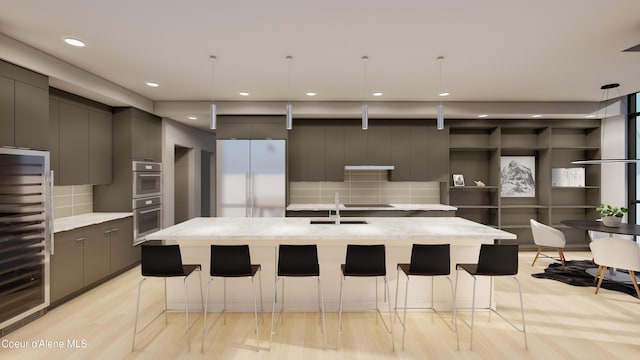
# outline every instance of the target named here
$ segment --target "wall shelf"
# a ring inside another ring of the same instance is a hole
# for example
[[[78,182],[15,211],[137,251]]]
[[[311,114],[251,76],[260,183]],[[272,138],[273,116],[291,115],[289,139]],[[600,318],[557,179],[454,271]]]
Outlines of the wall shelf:
[[[479,180],[492,185],[484,187],[470,186],[454,187],[449,178],[449,204],[458,207],[458,216],[464,217],[517,234],[521,249],[535,249],[528,219],[533,219],[560,229],[567,238],[567,248],[588,250],[588,239],[585,231],[580,231],[561,225],[561,220],[574,219],[596,219],[598,215],[595,210],[601,199],[600,166],[582,166],[571,164],[574,159],[600,158],[600,119],[533,120],[525,121],[493,120],[448,120],[450,142],[449,155],[449,174],[462,174],[467,182]],[[500,160],[502,156],[536,156],[535,176],[536,180],[535,198],[500,197]],[[585,167],[585,187],[563,187],[551,185],[551,168]]]

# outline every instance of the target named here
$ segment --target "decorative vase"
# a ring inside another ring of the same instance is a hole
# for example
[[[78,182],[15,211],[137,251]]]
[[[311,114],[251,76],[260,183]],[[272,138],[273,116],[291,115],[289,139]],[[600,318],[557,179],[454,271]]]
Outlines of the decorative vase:
[[[604,226],[611,227],[619,227],[621,223],[622,217],[610,216],[606,216],[602,218],[602,222]]]

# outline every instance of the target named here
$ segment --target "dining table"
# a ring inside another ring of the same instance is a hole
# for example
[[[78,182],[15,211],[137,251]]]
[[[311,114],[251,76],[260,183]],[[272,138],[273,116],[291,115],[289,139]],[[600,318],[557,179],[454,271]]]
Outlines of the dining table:
[[[618,226],[613,227],[611,226],[605,226],[602,221],[594,220],[562,220],[561,224],[574,228],[584,230],[605,233],[609,234],[609,238],[615,235],[640,236],[640,225],[634,224],[622,223]],[[606,279],[626,283],[633,283],[628,273],[616,271],[616,268],[609,268],[609,270],[605,276]],[[589,274],[595,277],[597,270],[595,267],[584,270]]]

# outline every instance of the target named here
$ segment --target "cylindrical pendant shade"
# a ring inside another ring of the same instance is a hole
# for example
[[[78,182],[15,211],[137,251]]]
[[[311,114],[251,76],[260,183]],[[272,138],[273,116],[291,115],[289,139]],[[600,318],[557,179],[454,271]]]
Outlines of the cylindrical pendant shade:
[[[210,108],[210,117],[211,115],[210,124],[210,129],[216,129],[217,124],[216,113],[216,105],[213,103],[211,103]]]
[[[363,104],[362,107],[362,129],[368,129],[368,106],[367,104]]]
[[[439,104],[438,106],[437,123],[437,129],[439,130],[443,130],[444,128],[444,108],[443,104]]]
[[[293,122],[292,115],[292,106],[291,104],[287,104],[286,107],[286,128],[287,130],[291,130],[292,128],[292,120]]]

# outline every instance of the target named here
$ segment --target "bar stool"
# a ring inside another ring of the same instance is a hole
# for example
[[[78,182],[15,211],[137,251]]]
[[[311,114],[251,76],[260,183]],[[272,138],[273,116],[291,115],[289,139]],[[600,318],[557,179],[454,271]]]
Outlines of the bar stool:
[[[277,321],[281,321],[285,300],[284,295],[285,277],[316,277],[318,286],[318,298],[319,310],[321,313],[321,328],[324,338],[324,348],[327,343],[326,338],[325,315],[323,292],[323,288],[320,276],[320,272],[318,258],[317,246],[315,245],[279,245],[278,251],[277,268],[274,290],[274,297],[272,313],[272,320],[270,342],[272,342],[273,335],[275,332],[275,324],[274,317],[277,300],[278,281],[282,278],[282,287],[281,292],[282,304]]]
[[[386,330],[391,335],[392,349],[395,350],[395,346],[393,336],[393,319],[388,282],[386,278],[386,272],[385,249],[384,245],[357,245],[347,244],[345,264],[341,264],[342,277],[341,278],[338,335],[338,346],[340,341],[342,330],[343,287],[346,277],[374,277],[376,288],[375,300],[376,304],[375,310],[382,320]],[[389,311],[389,325],[385,322],[378,305],[378,278],[383,277],[386,289],[385,296],[385,301],[388,301]]]
[[[473,330],[475,310],[475,303],[476,281],[478,276],[489,276],[491,280],[489,307],[486,309],[496,314],[517,330],[524,333],[525,349],[528,349],[525,324],[522,291],[520,282],[516,276],[518,272],[518,244],[482,244],[480,250],[478,264],[456,264],[456,293],[457,295],[458,274],[460,270],[467,272],[473,279],[473,287],[472,310],[471,324],[464,323],[471,329],[470,340],[470,349],[472,349],[473,341]],[[517,282],[519,291],[522,322],[522,328],[520,328],[507,319],[491,306],[492,300],[492,290],[493,278],[498,276],[510,276]],[[454,308],[454,318],[458,319],[455,313],[458,308]]]
[[[263,312],[262,297],[261,264],[251,264],[249,245],[210,245],[210,278],[207,284],[204,308],[202,350],[204,350],[204,342],[206,333],[211,330],[206,327],[209,291],[211,283],[216,277],[223,277],[223,308],[220,314],[216,318],[211,326],[211,329],[226,312],[227,308],[227,278],[250,277],[252,284],[255,321],[255,328],[257,349],[259,349],[259,324],[255,280],[256,274],[258,274],[260,291],[261,321]]]
[[[184,282],[186,327],[188,349],[190,352],[190,340],[189,331],[193,325],[190,325],[189,321],[188,294],[187,279],[194,271],[198,271],[201,296],[200,302],[202,299],[201,264],[183,264],[179,245],[162,245],[162,242],[151,242],[141,244],[141,270],[143,278],[139,281],[136,309],[136,314],[132,347],[133,352],[135,345],[135,339],[136,335],[143,331],[164,313],[165,315],[165,322],[167,324],[166,279],[172,277],[182,277]],[[149,277],[158,277],[164,279],[165,295],[165,306],[163,311],[161,312],[139,331],[137,330],[141,289],[143,282]]]
[[[431,307],[422,309],[431,310],[439,316],[456,335],[457,345],[459,350],[459,339],[455,319],[452,319],[453,326],[448,324],[434,305],[434,284],[436,276],[445,276],[449,282],[451,291],[451,297],[453,304],[455,315],[454,286],[450,276],[450,244],[413,244],[411,254],[410,263],[401,263],[397,264],[397,281],[394,312],[397,318],[401,318],[398,312],[398,302],[399,276],[401,272],[406,276],[405,286],[405,295],[403,313],[402,319],[400,321],[403,327],[402,342],[402,348],[405,348],[406,319],[407,303],[409,288],[409,280],[411,276],[427,276],[431,277]]]

